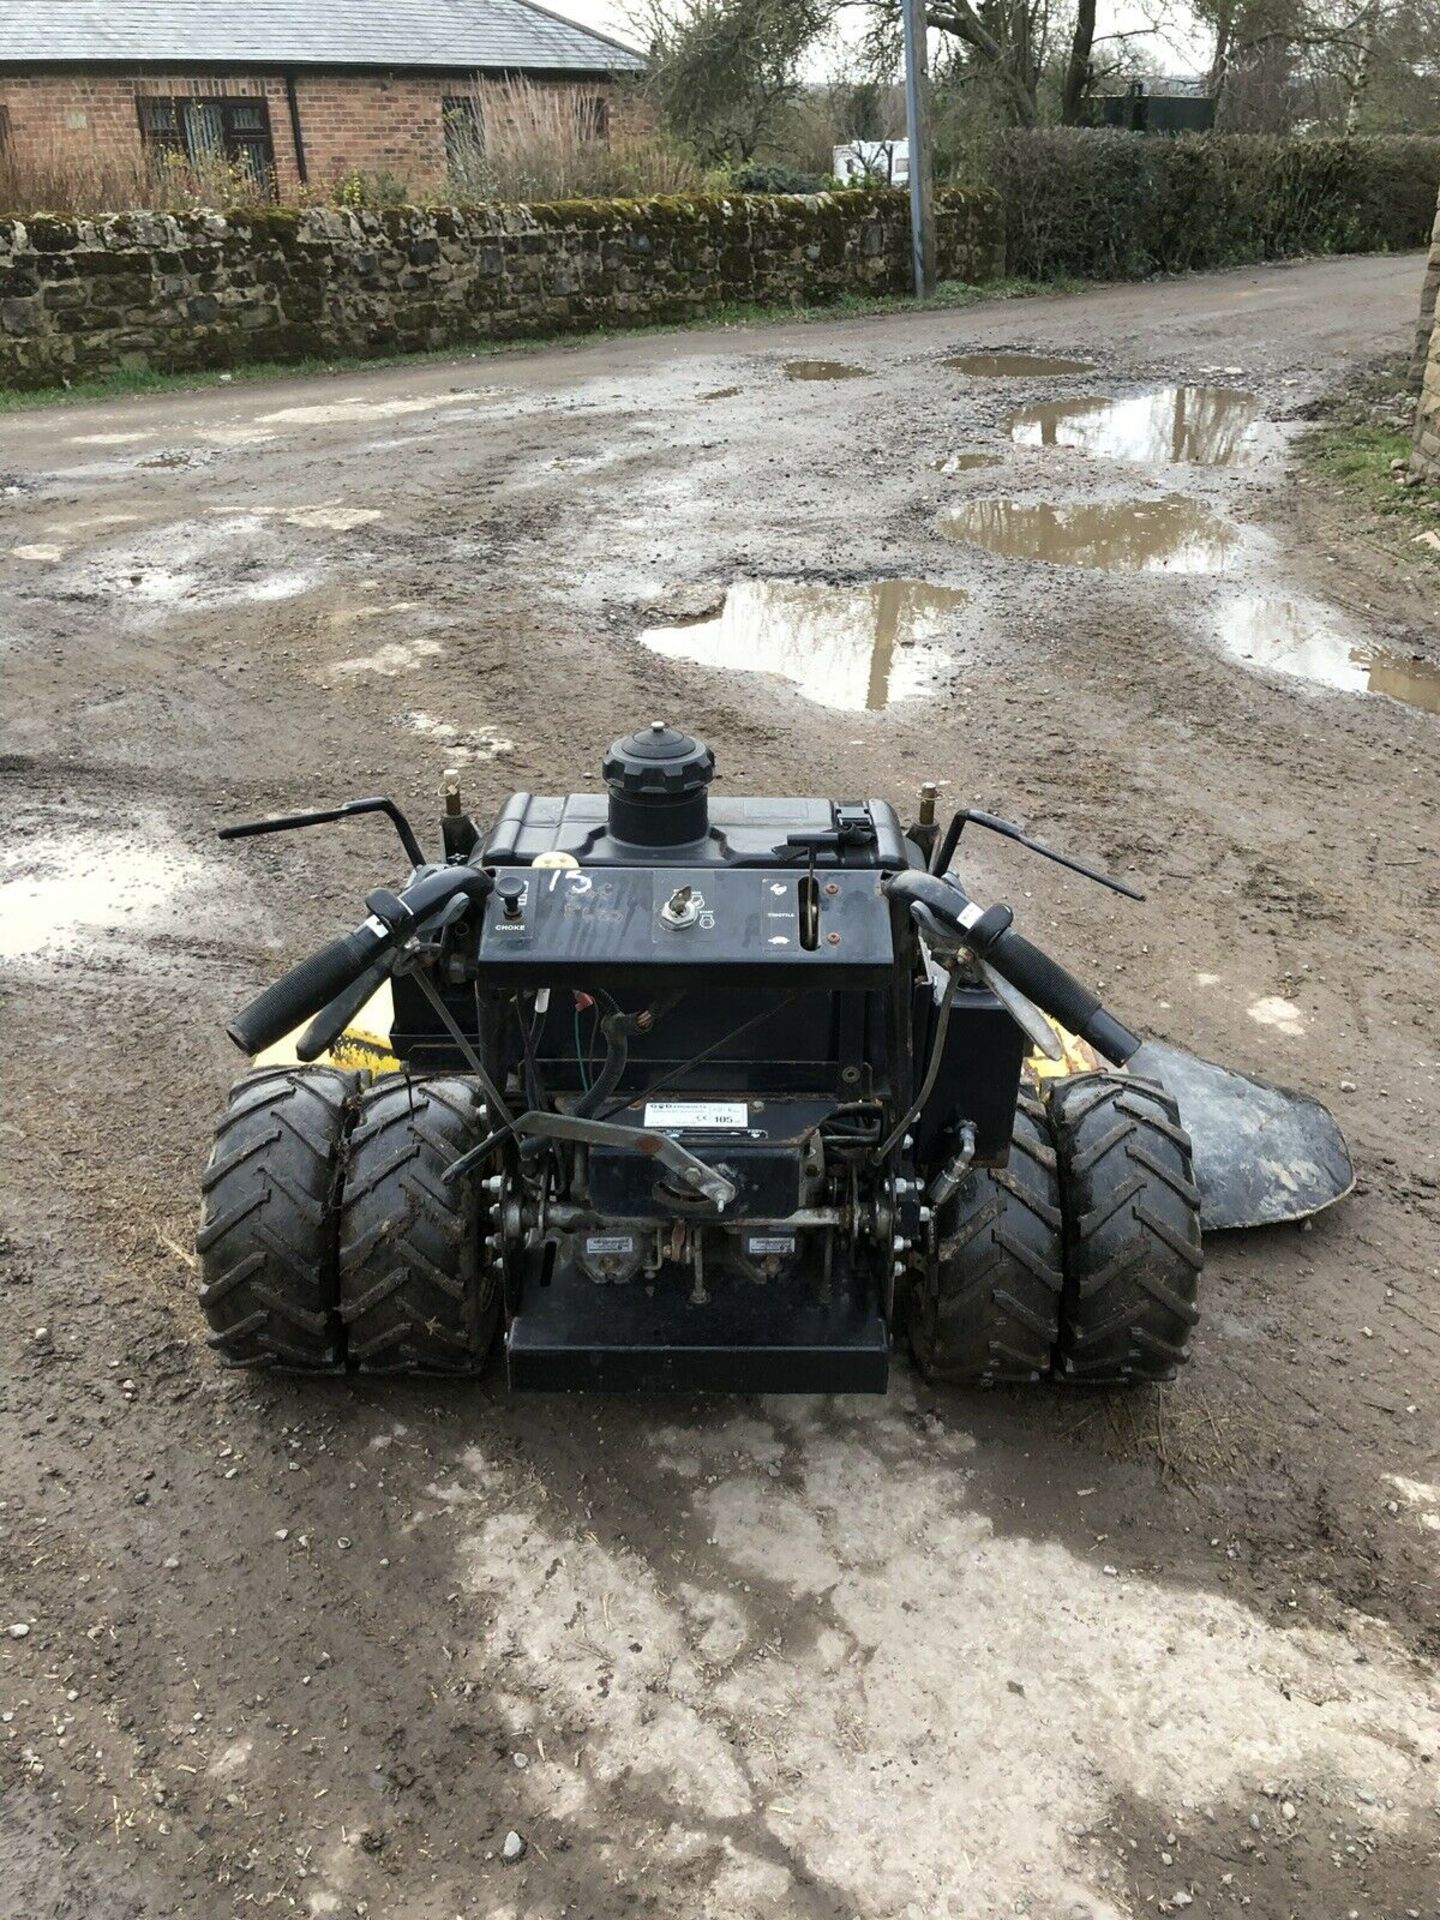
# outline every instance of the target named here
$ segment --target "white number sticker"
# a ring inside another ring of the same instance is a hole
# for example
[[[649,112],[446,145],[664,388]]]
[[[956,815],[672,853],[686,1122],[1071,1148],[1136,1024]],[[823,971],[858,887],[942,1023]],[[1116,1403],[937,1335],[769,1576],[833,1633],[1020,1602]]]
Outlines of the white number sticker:
[[[743,1129],[749,1126],[748,1104],[742,1101],[686,1102],[649,1102],[645,1109],[645,1126],[662,1129]]]

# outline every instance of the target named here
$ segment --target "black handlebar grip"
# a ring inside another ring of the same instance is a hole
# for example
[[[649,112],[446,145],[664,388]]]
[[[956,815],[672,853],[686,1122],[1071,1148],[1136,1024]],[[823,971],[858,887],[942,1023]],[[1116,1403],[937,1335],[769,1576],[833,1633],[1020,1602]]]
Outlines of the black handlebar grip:
[[[983,947],[983,955],[990,965],[1044,1011],[1117,1064],[1123,1064],[1139,1047],[1142,1041],[1106,1012],[1098,996],[1031,942],[1012,930],[1004,931]]]
[[[1143,1042],[1104,1009],[1099,997],[1031,942],[1012,930],[1010,908],[997,905],[980,914],[954,879],[906,869],[886,879],[885,892],[934,912],[1000,974],[1040,1008],[1117,1065],[1124,1065]]]
[[[253,1055],[272,1045],[301,1022],[313,1017],[356,981],[391,943],[392,935],[377,921],[368,921],[303,962],[255,998],[227,1026],[228,1035],[243,1052]]]
[[[297,1057],[303,1063],[311,1063],[328,1050],[352,1023],[372,996],[389,977],[390,967],[386,959],[382,958],[368,966],[355,982],[319,1012],[297,1045]]]
[[[1141,1037],[1134,1034],[1102,1007],[1091,1019],[1080,1035],[1103,1056],[1117,1065],[1125,1065],[1143,1043]]]

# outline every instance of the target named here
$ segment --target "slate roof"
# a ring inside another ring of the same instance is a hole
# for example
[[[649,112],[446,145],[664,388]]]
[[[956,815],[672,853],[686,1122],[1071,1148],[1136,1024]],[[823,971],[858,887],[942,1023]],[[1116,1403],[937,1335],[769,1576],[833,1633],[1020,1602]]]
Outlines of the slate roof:
[[[0,0],[0,67],[86,65],[414,69],[597,72],[637,71],[643,64],[638,53],[526,0],[47,0]]]

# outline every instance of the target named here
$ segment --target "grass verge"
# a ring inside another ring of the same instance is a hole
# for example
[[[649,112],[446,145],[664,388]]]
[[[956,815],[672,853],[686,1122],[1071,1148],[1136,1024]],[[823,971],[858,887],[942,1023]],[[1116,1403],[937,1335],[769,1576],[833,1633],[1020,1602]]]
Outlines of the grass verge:
[[[1326,400],[1314,427],[1298,444],[1299,457],[1315,476],[1345,495],[1353,508],[1370,517],[1375,532],[1412,559],[1423,556],[1440,565],[1440,487],[1407,484],[1397,464],[1408,462],[1415,398],[1406,385],[1407,360],[1399,357],[1367,372]]]
[[[786,307],[729,305],[688,323],[630,328],[599,327],[581,332],[499,341],[481,338],[431,350],[390,355],[314,357],[292,362],[245,363],[226,369],[174,373],[150,369],[123,371],[45,389],[0,389],[0,413],[98,403],[127,398],[379,369],[473,361],[557,349],[577,349],[598,342],[632,337],[791,324],[896,313],[959,310],[984,302],[1076,290],[1082,282],[1037,282],[1003,277],[978,284],[943,282],[931,299],[920,303],[905,295],[866,297],[848,295],[824,305]]]

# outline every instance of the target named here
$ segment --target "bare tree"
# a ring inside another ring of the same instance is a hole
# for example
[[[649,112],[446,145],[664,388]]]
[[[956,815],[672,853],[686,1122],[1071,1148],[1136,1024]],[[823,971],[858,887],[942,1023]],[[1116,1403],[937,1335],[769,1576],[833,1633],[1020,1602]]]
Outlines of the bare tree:
[[[1039,124],[1042,81],[1051,73],[1059,78],[1061,117],[1065,125],[1078,123],[1096,75],[1094,53],[1102,38],[1119,42],[1136,36],[1122,33],[1097,36],[1097,0],[1076,0],[1068,7],[1051,0],[927,0],[928,25],[944,37],[950,57],[940,56],[939,72],[949,68],[954,78],[983,80],[992,91],[1006,120],[1023,128]],[[895,0],[875,0],[871,48],[892,58],[899,20]]]
[[[1076,15],[1064,77],[1062,97],[1062,123],[1068,126],[1077,124],[1091,81],[1096,22],[1096,0],[1077,0]]]
[[[1039,7],[1030,0],[982,0],[979,10],[967,0],[931,0],[926,12],[930,26],[955,38],[965,50],[970,65],[984,71],[995,83],[1016,124],[1028,128],[1038,122],[1037,94],[1040,68],[1037,53],[1043,58],[1044,43],[1043,1]]]
[[[691,143],[703,160],[711,163],[748,161],[766,141],[781,115],[801,93],[800,61],[831,19],[831,0],[634,0],[630,23],[647,48],[646,90],[672,131]]]
[[[1215,34],[1208,90],[1219,101],[1244,77],[1291,97],[1303,81],[1327,80],[1343,101],[1336,128],[1352,134],[1360,129],[1362,109],[1388,40],[1403,32],[1413,39],[1417,16],[1435,12],[1431,0],[1337,0],[1192,0],[1195,14]],[[1271,111],[1283,119],[1283,108],[1278,99]]]

